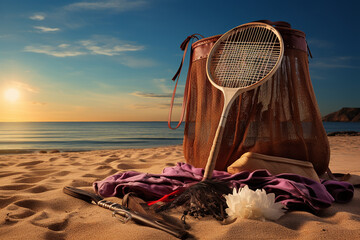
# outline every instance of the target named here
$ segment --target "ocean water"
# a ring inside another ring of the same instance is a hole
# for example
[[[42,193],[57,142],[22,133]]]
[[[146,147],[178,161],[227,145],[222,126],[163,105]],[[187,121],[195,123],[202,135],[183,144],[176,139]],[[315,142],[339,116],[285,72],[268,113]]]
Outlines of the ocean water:
[[[341,131],[353,131],[360,132],[360,122],[323,122],[324,127],[327,133]]]
[[[14,123],[0,123],[0,153],[20,153],[29,151],[44,150],[77,151],[83,151],[101,149],[138,148],[154,147],[159,146],[176,145],[182,143],[184,126],[174,131],[167,127],[167,122],[36,122]]]
[[[31,152],[41,150],[80,151],[103,149],[136,148],[143,148],[183,144],[184,123],[178,130],[170,130],[167,126],[167,122],[48,122],[4,123],[0,123],[0,154],[9,153],[16,153]],[[356,131],[360,132],[360,123],[323,122],[326,132],[343,131]]]

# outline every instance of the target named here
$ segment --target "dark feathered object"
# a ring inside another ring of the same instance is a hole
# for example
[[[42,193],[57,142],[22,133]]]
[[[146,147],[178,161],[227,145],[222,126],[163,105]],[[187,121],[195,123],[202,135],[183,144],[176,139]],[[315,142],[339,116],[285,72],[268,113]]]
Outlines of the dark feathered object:
[[[226,207],[226,201],[223,195],[231,193],[231,190],[227,183],[218,181],[208,180],[204,180],[188,188],[174,199],[173,201],[159,207],[156,211],[159,212],[178,207],[183,205],[184,209],[183,219],[187,214],[196,218],[203,217],[206,215],[212,215],[216,219],[220,221],[224,220],[226,218],[226,214],[224,210]]]

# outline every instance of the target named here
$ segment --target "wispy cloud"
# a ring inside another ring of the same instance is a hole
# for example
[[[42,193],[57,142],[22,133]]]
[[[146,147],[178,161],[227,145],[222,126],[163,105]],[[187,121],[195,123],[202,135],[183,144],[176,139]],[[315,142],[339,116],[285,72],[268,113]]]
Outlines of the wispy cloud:
[[[155,78],[157,79],[153,79],[154,84],[163,92],[166,93],[172,93],[173,91],[173,87],[169,87],[166,83],[170,83],[170,82],[172,83],[173,82],[168,80],[170,79],[159,78]]]
[[[150,93],[138,91],[136,91],[129,94],[131,95],[144,98],[169,98],[173,95],[167,93],[165,94]]]
[[[78,41],[72,44],[64,43],[59,44],[55,46],[49,45],[27,46],[25,47],[24,51],[29,52],[40,53],[57,57],[72,57],[82,55],[97,55],[114,56],[119,55],[123,53],[128,52],[140,51],[144,49],[144,46],[131,43],[119,40],[120,39],[105,37],[107,36],[96,36],[91,39],[87,40]],[[121,62],[125,65],[127,65],[125,60],[123,63],[121,59]],[[133,58],[129,57],[130,60]]]
[[[29,17],[31,20],[41,21],[45,19],[45,15],[41,14],[35,14]]]
[[[13,85],[17,88],[24,90],[28,92],[34,93],[38,93],[39,91],[38,89],[32,86],[27,83],[18,81],[13,81],[12,84]]]
[[[152,93],[140,91],[136,91],[129,94],[144,99],[142,103],[131,104],[129,107],[133,109],[169,109],[170,105],[170,100],[172,96],[172,93]],[[180,94],[176,96],[177,100],[174,102],[173,107],[177,108],[182,106],[182,102],[181,104],[180,102],[183,97],[184,96]]]
[[[310,67],[319,68],[332,68],[351,69],[360,69],[360,67],[357,63],[359,62],[359,59],[355,57],[349,56],[337,56],[339,57],[327,58],[322,58],[316,59],[311,62],[310,63]]]
[[[31,104],[40,106],[44,106],[48,104],[44,102],[37,102],[33,101],[32,103],[31,101]]]
[[[140,0],[107,0],[103,1],[86,1],[74,3],[66,6],[65,8],[68,10],[74,10],[72,11],[79,10],[109,10],[121,12],[137,9],[141,8],[147,4],[146,1]]]
[[[24,51],[28,52],[39,53],[53,56],[58,57],[71,57],[88,54],[85,52],[77,49],[68,45],[61,44],[57,46],[42,45],[40,46],[26,46],[24,50]]]
[[[155,109],[163,111],[169,109],[170,105],[170,100],[172,96],[173,92],[173,82],[168,79],[160,78],[152,80],[154,89],[155,88],[155,92],[145,91],[136,91],[128,94],[139,98],[139,100],[135,100],[136,103],[130,104],[129,108],[137,110],[142,110]],[[178,90],[178,94],[175,95],[175,100],[172,106],[177,109],[181,107],[182,105],[183,92],[184,86],[180,85]]]
[[[0,39],[7,39],[13,37],[13,35],[9,34],[1,34],[0,37]]]
[[[67,48],[71,46],[68,44],[59,44],[58,47],[61,48]]]
[[[170,105],[170,98],[171,100],[173,90],[169,87],[167,86],[166,81],[168,80],[161,78],[157,78],[159,79],[153,79],[152,81],[154,86],[157,90],[157,92],[136,91],[131,93],[129,93],[129,95],[137,97],[143,99],[143,102],[130,105],[130,108],[139,110],[140,109],[168,109]],[[179,90],[179,94],[176,95],[176,100],[173,105],[176,108],[181,106],[182,105],[181,100],[183,98],[183,94],[182,93],[181,95]],[[183,89],[183,86],[179,87]]]
[[[33,27],[41,32],[53,32],[60,31],[60,28],[53,28],[41,26],[35,26]]]
[[[146,92],[142,91],[137,91],[130,93],[130,95],[142,98],[146,98],[159,99],[167,98],[169,99],[172,97],[173,91],[171,88],[166,85],[166,79],[161,79],[153,79],[153,81],[155,88],[159,89],[159,93]],[[182,91],[183,87],[184,86],[179,86],[180,90],[179,89],[179,94],[176,95],[176,98],[183,98],[183,94],[180,93]]]
[[[88,50],[93,54],[112,56],[121,54],[122,52],[137,51],[142,50],[145,48],[143,46],[124,43],[116,39],[111,39],[110,41],[108,40],[103,40],[99,41],[89,40],[80,41],[81,44]]]

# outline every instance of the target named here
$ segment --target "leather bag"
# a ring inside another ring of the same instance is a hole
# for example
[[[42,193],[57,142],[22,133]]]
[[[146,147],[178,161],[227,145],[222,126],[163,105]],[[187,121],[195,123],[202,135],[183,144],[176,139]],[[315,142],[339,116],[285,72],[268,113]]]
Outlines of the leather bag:
[[[303,32],[291,28],[290,24],[283,22],[274,22],[264,21],[269,24],[274,25],[283,37],[285,48],[284,56],[279,68],[269,81],[254,89],[241,94],[233,104],[229,112],[219,155],[215,165],[215,170],[225,170],[245,153],[249,152],[263,154],[271,156],[298,160],[312,163],[317,174],[321,175],[327,170],[330,157],[330,151],[327,136],[322,121],[310,78],[308,60],[309,49]],[[223,97],[220,91],[211,85],[206,75],[206,60],[212,46],[221,35],[200,39],[191,45],[190,62],[184,93],[183,114],[186,109],[185,123],[183,147],[186,162],[196,167],[205,167],[222,110],[223,102]],[[191,39],[199,35],[191,35],[182,43],[182,49],[186,51]],[[178,79],[182,64],[174,78]],[[168,119],[170,124],[171,111]],[[180,119],[178,127],[182,120]]]

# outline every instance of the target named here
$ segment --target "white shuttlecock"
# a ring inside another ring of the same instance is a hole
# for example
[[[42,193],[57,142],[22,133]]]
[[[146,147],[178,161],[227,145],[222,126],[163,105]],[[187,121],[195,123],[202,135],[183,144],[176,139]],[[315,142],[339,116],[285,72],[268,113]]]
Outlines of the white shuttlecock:
[[[265,189],[258,189],[255,191],[249,189],[247,185],[237,191],[234,187],[233,194],[229,194],[225,196],[226,202],[228,206],[226,212],[228,215],[230,221],[236,218],[240,218],[257,219],[265,221],[265,219],[272,220],[276,220],[280,218],[285,212],[284,205],[279,202],[275,203],[275,193],[266,194]]]

